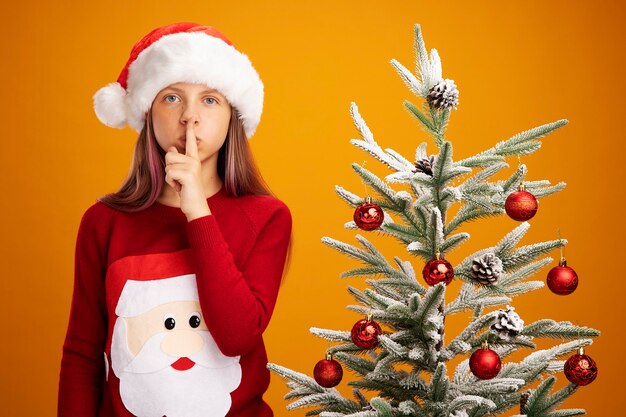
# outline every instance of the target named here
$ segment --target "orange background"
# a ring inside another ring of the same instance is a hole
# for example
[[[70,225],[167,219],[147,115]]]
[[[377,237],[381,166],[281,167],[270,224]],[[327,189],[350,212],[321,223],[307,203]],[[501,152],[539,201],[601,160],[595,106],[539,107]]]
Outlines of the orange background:
[[[544,289],[516,298],[514,304],[527,324],[544,317],[597,327],[604,333],[587,351],[599,363],[599,377],[593,384],[580,389],[563,406],[586,408],[590,416],[614,415],[613,403],[623,380],[622,354],[624,281],[621,276],[622,194],[624,140],[623,121],[625,7],[618,1],[463,1],[451,2],[391,1],[239,2],[197,1],[104,1],[87,5],[26,0],[5,5],[1,30],[4,139],[1,161],[4,183],[2,211],[2,292],[7,302],[1,347],[0,400],[3,416],[55,416],[59,366],[71,299],[74,245],[80,216],[100,195],[116,190],[127,173],[136,135],[131,129],[115,130],[100,124],[92,109],[92,93],[116,79],[134,42],[154,27],[177,21],[195,21],[220,28],[251,59],[265,83],[266,99],[262,121],[251,143],[264,177],[293,213],[295,238],[292,262],[265,339],[270,361],[310,375],[316,362],[323,357],[328,343],[308,333],[311,326],[347,330],[361,317],[344,307],[355,302],[346,291],[347,284],[364,289],[364,278],[339,279],[338,274],[359,265],[319,241],[325,235],[356,245],[355,231],[342,229],[354,211],[334,193],[336,183],[361,196],[365,188],[349,164],[357,161],[381,176],[392,172],[348,142],[359,137],[348,112],[353,100],[380,144],[413,159],[415,146],[428,139],[428,153],[435,153],[434,144],[401,105],[406,98],[418,104],[388,62],[392,57],[414,70],[413,24],[421,23],[427,48],[437,48],[443,61],[443,77],[454,79],[460,91],[460,106],[452,115],[447,137],[453,142],[455,160],[471,156],[523,130],[563,118],[571,122],[546,138],[540,151],[521,159],[528,167],[528,180],[566,181],[566,190],[543,200],[522,245],[556,238],[557,227],[569,242],[564,254],[581,279],[574,294],[561,298]],[[495,244],[518,223],[503,217],[471,223],[463,228],[473,238],[447,257],[454,265],[474,250]],[[279,416],[303,416],[309,408],[287,413],[282,397],[289,389],[275,374],[265,398]],[[388,258],[412,259],[401,245],[376,233],[359,232],[377,245]],[[462,322],[450,322],[447,340],[458,331]],[[349,371],[338,389],[349,396]],[[500,178],[510,174],[517,165],[516,158],[507,159],[511,167]],[[422,261],[414,259],[415,270],[421,270]],[[542,280],[549,268],[544,268],[536,278]]]

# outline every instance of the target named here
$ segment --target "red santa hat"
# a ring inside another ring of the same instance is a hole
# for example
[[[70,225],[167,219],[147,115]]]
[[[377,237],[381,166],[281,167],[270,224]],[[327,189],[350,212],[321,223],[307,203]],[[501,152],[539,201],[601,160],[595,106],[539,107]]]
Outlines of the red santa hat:
[[[246,135],[249,139],[253,135],[260,121],[263,105],[264,91],[262,81],[246,55],[238,51],[226,37],[214,28],[190,22],[180,22],[154,29],[134,45],[129,57],[116,82],[111,83],[97,91],[93,97],[95,113],[101,122],[110,127],[122,128],[127,124],[139,133],[143,129],[146,114],[158,92],[169,85],[179,82],[199,83],[218,90],[240,114]]]

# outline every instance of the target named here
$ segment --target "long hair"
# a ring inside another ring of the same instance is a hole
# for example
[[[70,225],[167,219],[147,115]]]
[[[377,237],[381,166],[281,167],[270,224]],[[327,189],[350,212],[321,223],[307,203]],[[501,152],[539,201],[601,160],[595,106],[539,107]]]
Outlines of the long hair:
[[[127,177],[117,192],[110,193],[100,197],[96,200],[114,209],[127,212],[134,212],[142,210],[150,206],[157,200],[165,183],[165,152],[159,145],[155,137],[152,120],[152,109],[146,114],[146,121],[135,145],[131,166]],[[226,193],[235,197],[246,195],[270,195],[275,196],[262,177],[254,159],[242,122],[236,109],[232,107],[228,131],[225,141],[218,153],[217,172],[224,185]],[[291,261],[293,235],[292,231],[290,238],[286,263],[281,281],[282,285]]]

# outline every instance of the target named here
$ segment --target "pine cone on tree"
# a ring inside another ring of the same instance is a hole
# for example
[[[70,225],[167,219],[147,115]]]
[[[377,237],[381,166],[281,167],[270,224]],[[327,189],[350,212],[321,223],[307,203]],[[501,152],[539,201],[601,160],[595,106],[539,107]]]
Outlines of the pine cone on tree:
[[[497,283],[499,277],[503,272],[502,261],[493,253],[487,253],[482,256],[475,258],[472,263],[471,271],[475,280],[484,285],[493,285]]]
[[[520,413],[525,415],[527,412],[527,403],[532,393],[532,391],[530,390],[526,390],[528,391],[523,392],[520,397]]]
[[[415,162],[415,169],[412,171],[416,173],[421,172],[430,176],[433,176],[432,167],[433,169],[435,155],[431,155],[431,156],[426,158],[422,158]]]
[[[458,97],[459,97],[459,93],[453,80],[445,79],[446,80],[441,80],[431,88],[426,98],[427,102],[436,108],[441,109],[455,109],[459,102]]]
[[[523,329],[524,322],[515,311],[514,307],[508,306],[506,310],[499,310],[497,321],[491,327],[491,329],[498,333],[502,339],[509,340],[518,335]]]

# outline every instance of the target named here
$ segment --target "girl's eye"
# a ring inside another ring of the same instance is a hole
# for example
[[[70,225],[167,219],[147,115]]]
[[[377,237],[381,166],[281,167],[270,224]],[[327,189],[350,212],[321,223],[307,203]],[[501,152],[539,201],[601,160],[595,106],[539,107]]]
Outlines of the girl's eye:
[[[165,97],[164,95],[164,100],[169,103],[175,103],[178,98],[174,95],[166,95]],[[209,97],[205,99],[208,103],[209,104],[216,104],[217,102],[217,100],[216,99],[212,97]],[[208,101],[211,100],[210,102]]]

